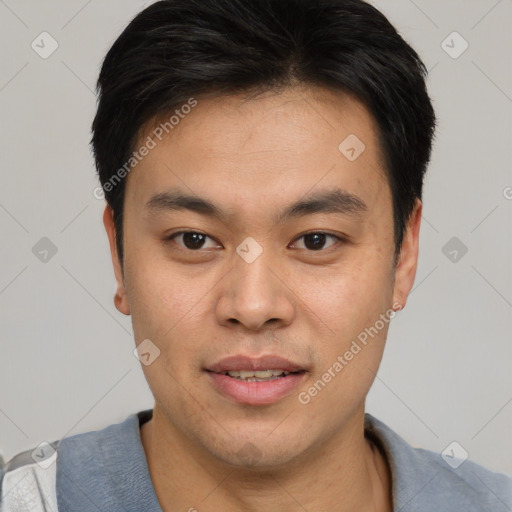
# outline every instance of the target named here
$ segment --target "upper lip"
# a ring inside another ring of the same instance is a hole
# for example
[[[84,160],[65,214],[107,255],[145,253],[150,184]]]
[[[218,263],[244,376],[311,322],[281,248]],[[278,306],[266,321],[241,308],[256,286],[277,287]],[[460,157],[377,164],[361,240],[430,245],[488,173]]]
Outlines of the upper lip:
[[[217,373],[222,373],[230,371],[238,371],[242,370],[249,371],[262,371],[270,369],[281,369],[288,372],[295,372],[305,370],[302,366],[287,359],[276,355],[264,355],[257,357],[252,357],[240,354],[227,357],[220,360],[212,365],[206,367],[206,370]]]

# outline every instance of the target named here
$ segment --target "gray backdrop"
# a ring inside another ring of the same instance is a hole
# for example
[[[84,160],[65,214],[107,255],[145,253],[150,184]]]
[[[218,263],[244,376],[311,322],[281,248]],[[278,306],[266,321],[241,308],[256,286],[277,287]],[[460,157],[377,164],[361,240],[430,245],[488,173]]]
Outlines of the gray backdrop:
[[[133,350],[130,318],[119,314],[113,304],[114,282],[108,246],[101,219],[103,203],[92,195],[97,182],[88,143],[95,105],[94,87],[102,57],[125,25],[145,4],[139,0],[7,1],[0,1],[1,73],[0,79],[1,143],[0,227],[1,231],[0,302],[1,324],[0,389],[0,449],[6,458],[39,444],[122,420],[127,414],[152,406],[152,398]],[[512,271],[512,209],[511,138],[512,81],[511,0],[379,0],[372,3],[384,12],[420,54],[430,70],[429,86],[439,120],[437,139],[426,183],[419,266],[415,287],[406,309],[392,322],[383,363],[368,399],[368,411],[387,423],[412,444],[441,452],[456,440],[455,450],[492,469],[512,473]]]

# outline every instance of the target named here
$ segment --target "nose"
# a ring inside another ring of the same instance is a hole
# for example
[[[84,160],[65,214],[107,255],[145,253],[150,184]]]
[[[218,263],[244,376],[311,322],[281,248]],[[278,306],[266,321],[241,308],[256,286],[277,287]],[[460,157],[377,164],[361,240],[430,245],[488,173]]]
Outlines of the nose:
[[[234,257],[234,266],[223,281],[223,287],[215,309],[219,322],[224,325],[240,324],[253,331],[259,331],[267,326],[274,329],[288,325],[292,322],[295,311],[293,300],[293,293],[286,281],[282,267],[264,250],[255,260],[245,259],[237,253]]]

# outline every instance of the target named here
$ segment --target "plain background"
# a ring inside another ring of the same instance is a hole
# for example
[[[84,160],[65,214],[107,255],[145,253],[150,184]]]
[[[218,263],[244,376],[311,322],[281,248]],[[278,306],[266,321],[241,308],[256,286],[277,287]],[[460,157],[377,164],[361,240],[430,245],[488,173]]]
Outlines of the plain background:
[[[108,246],[101,219],[104,203],[93,196],[97,181],[88,142],[96,104],[94,89],[102,57],[130,19],[146,5],[134,0],[21,1],[0,1],[1,73],[0,79],[1,151],[0,227],[1,231],[0,302],[1,326],[0,379],[0,449],[7,460],[17,452],[60,437],[107,426],[154,404],[135,355],[130,318],[120,314],[113,305],[114,281]],[[380,0],[372,3],[386,14],[406,40],[418,51],[430,72],[428,84],[440,125],[426,182],[419,266],[414,290],[404,311],[393,321],[382,366],[367,401],[367,411],[381,419],[413,445],[441,452],[455,439],[469,454],[470,458],[494,470],[512,473],[512,222],[511,123],[512,89],[512,1]],[[46,30],[60,45],[51,56],[43,60],[30,46]],[[43,236],[50,239],[58,251],[44,263],[31,250]],[[458,53],[464,44],[455,31],[470,45],[455,59],[442,48]],[[453,236],[456,245],[442,249]]]

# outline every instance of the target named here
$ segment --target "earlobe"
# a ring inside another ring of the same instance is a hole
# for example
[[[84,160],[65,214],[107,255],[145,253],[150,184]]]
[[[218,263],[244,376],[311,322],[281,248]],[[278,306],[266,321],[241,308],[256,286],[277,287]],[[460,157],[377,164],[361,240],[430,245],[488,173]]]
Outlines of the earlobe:
[[[416,198],[416,203],[408,221],[404,234],[403,240],[396,268],[393,301],[393,309],[396,311],[404,308],[408,297],[414,283],[417,267],[419,248],[419,236],[421,220],[422,206],[422,202]]]
[[[113,212],[110,206],[106,205],[103,216],[103,222],[108,237],[114,271],[116,282],[116,291],[114,297],[114,303],[117,309],[122,313],[126,315],[130,315],[130,308],[124,285],[124,279],[122,266],[118,254],[116,240],[116,232],[113,217]]]

